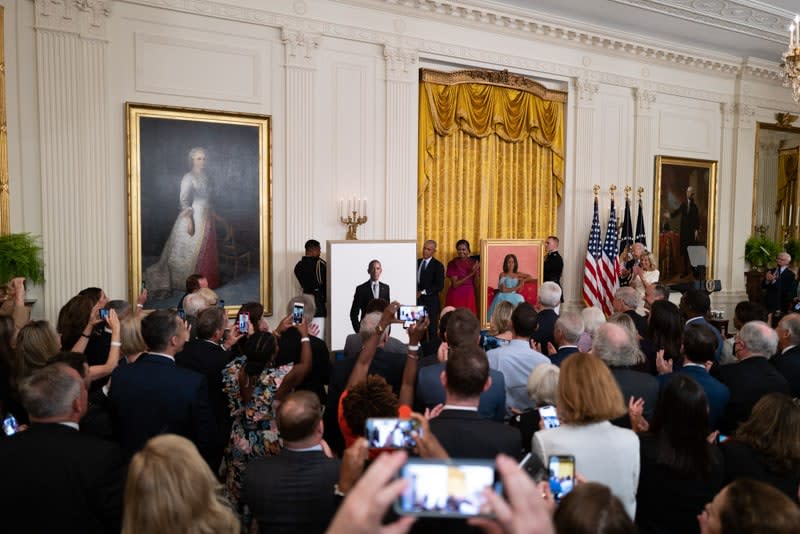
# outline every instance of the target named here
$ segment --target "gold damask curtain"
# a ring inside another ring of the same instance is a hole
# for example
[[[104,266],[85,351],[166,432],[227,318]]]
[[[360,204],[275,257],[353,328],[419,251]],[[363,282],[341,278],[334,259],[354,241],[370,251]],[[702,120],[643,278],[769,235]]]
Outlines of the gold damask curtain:
[[[418,240],[435,239],[440,243],[440,256],[445,262],[455,254],[455,241],[463,237],[471,242],[473,253],[479,252],[479,239],[544,238],[555,232],[557,207],[560,203],[564,184],[564,113],[565,93],[549,90],[530,80],[505,72],[483,71],[462,71],[451,73],[422,70],[420,87],[419,135]]]

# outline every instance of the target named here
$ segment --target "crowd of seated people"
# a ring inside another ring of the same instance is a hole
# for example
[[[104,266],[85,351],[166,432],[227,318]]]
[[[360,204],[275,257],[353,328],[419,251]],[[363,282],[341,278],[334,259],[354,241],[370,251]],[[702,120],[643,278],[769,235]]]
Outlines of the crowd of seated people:
[[[25,286],[16,278],[9,283],[11,305],[0,308],[0,411],[5,432],[0,435],[0,505],[8,532],[376,532],[385,526],[393,532],[755,532],[795,532],[800,521],[800,401],[796,398],[800,352],[800,314],[785,314],[773,329],[743,305],[730,357],[724,357],[720,333],[703,318],[710,308],[706,292],[688,290],[679,307],[656,298],[641,307],[641,295],[621,291],[616,313],[606,319],[593,312],[560,311],[561,289],[548,281],[540,287],[538,304],[498,305],[490,334],[498,341],[488,352],[480,321],[469,307],[444,308],[433,337],[426,317],[408,326],[408,345],[391,337],[399,303],[371,302],[343,359],[336,360],[311,324],[315,301],[304,294],[287,302],[287,315],[271,330],[259,302],[244,303],[245,323],[230,320],[211,289],[199,288],[184,297],[181,309],[146,310],[146,290],[135,304],[108,299],[102,289],[89,287],[65,303],[55,324],[26,318],[18,305]],[[396,475],[411,455],[435,461],[494,461],[505,495],[483,492],[491,516],[438,518],[398,515],[392,504],[407,487]],[[405,451],[369,447],[365,430],[369,418],[413,419]],[[551,456],[569,457],[575,468],[573,490],[557,503],[546,480]],[[305,306],[299,322],[291,312],[297,302]]]

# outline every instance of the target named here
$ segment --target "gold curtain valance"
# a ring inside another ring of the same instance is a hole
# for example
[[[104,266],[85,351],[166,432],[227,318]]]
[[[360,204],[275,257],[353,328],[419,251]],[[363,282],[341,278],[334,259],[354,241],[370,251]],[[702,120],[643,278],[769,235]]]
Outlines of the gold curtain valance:
[[[476,138],[484,138],[494,134],[505,142],[518,143],[530,139],[538,145],[549,149],[550,161],[558,204],[562,196],[564,176],[564,104],[566,93],[549,90],[534,81],[505,72],[481,71],[460,71],[453,73],[445,73],[423,70],[420,97],[421,115],[428,118],[421,124],[425,141],[424,152],[431,157],[434,134],[444,138],[459,131]],[[430,174],[427,169],[420,176],[419,191],[427,189]]]

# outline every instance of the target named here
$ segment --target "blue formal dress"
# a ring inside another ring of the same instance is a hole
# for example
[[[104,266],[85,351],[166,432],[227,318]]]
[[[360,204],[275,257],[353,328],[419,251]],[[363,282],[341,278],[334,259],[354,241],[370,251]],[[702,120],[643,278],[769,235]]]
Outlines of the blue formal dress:
[[[519,284],[519,279],[502,275],[501,275],[498,282],[498,287],[493,299],[487,315],[487,321],[491,319],[495,307],[499,302],[506,301],[510,302],[515,307],[524,301],[524,297],[515,291]],[[505,285],[505,288],[514,289],[512,292],[502,292],[501,290]]]

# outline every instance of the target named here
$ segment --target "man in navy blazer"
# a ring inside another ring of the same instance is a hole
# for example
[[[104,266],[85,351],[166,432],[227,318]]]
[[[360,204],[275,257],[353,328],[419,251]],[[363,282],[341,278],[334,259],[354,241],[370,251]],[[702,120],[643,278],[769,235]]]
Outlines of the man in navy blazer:
[[[766,273],[765,280],[761,283],[764,290],[764,303],[766,308],[769,313],[779,312],[780,313],[785,313],[796,292],[796,278],[795,274],[788,266],[791,261],[791,256],[785,252],[780,252],[776,258],[776,268]]]
[[[541,350],[539,352],[546,353],[548,343],[555,343],[553,335],[556,321],[558,319],[558,315],[555,310],[561,303],[562,289],[554,282],[544,282],[538,290],[537,299],[537,305],[538,317],[535,331],[531,337],[535,342],[539,344]]]
[[[127,453],[131,455],[141,449],[149,438],[159,434],[170,433],[181,435],[192,441],[206,460],[212,462],[214,438],[216,434],[216,425],[209,406],[208,388],[206,378],[197,372],[177,367],[174,358],[188,339],[189,331],[185,321],[178,316],[177,312],[169,310],[156,310],[141,321],[142,336],[149,349],[148,353],[141,355],[134,364],[118,367],[112,375],[109,400],[116,437]]]
[[[382,266],[380,260],[374,259],[369,262],[367,273],[371,276],[369,280],[357,286],[355,292],[350,311],[350,316],[351,322],[354,332],[358,333],[360,328],[360,322],[366,314],[366,310],[370,301],[377,298],[390,302],[390,287],[386,284],[379,281],[382,271]]]
[[[770,360],[778,371],[782,374],[789,384],[791,391],[792,397],[800,397],[800,314],[792,313],[783,317],[780,321],[776,329],[778,337],[778,349],[779,353]]]
[[[556,352],[551,354],[552,345],[546,348],[548,354],[553,364],[560,367],[563,361],[569,356],[579,351],[577,344],[578,340],[584,332],[584,323],[582,317],[578,312],[563,312],[556,322],[554,330],[554,339],[558,348]]]
[[[707,327],[697,324],[689,324],[684,331],[682,339],[683,355],[685,359],[684,365],[674,372],[689,375],[700,384],[706,394],[709,410],[709,423],[712,430],[717,429],[728,403],[730,395],[729,388],[710,375],[708,370],[713,362],[713,355],[716,344],[716,339]],[[668,372],[659,375],[658,379],[661,389],[667,384],[674,373]],[[666,361],[664,370],[671,369],[672,361]]]
[[[712,325],[704,318],[710,309],[710,299],[706,291],[695,289],[690,289],[683,294],[681,298],[679,307],[682,315],[686,319],[685,326],[692,324],[699,324],[709,329],[714,335],[717,341],[716,348],[714,352],[714,362],[719,363],[723,350],[724,341],[718,329]]]

